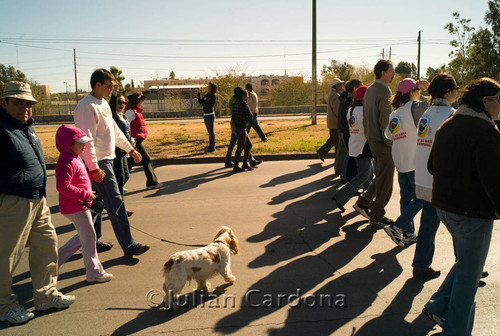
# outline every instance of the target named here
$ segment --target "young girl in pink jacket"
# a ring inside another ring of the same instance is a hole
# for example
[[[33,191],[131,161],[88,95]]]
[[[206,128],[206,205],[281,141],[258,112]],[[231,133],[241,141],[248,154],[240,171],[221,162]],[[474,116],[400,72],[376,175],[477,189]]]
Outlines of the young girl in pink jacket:
[[[62,124],[56,132],[56,146],[60,153],[55,169],[56,177],[56,187],[59,193],[59,211],[72,222],[78,233],[71,238],[67,243],[58,250],[58,263],[59,267],[81,247],[86,273],[86,282],[106,282],[112,279],[113,275],[105,272],[96,252],[96,235],[93,225],[91,213],[88,207],[96,197],[92,189],[89,174],[82,160],[79,156],[83,153],[86,143],[93,140],[77,127]]]

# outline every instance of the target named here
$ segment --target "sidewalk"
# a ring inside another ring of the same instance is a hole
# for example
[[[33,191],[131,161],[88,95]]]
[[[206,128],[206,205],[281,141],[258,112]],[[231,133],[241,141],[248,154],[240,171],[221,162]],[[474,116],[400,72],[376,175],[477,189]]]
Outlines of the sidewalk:
[[[0,335],[155,335],[171,333],[177,335],[350,335],[434,335],[442,330],[420,314],[422,307],[443,280],[454,261],[451,239],[443,225],[439,228],[433,267],[443,270],[441,277],[425,283],[411,278],[411,263],[415,247],[398,248],[383,231],[370,228],[365,219],[352,210],[353,199],[348,203],[344,215],[334,209],[330,197],[338,186],[338,178],[333,179],[333,160],[328,159],[322,165],[319,160],[298,160],[265,162],[254,171],[234,175],[220,163],[188,165],[169,165],[156,168],[157,176],[167,186],[159,190],[146,190],[144,173],[139,169],[134,170],[127,185],[126,206],[136,213],[131,217],[132,233],[137,241],[151,246],[150,251],[132,261],[123,258],[108,220],[103,223],[103,240],[115,242],[113,250],[99,254],[105,269],[116,276],[110,283],[87,285],[80,253],[61,267],[58,288],[64,293],[76,295],[77,301],[68,309],[35,314],[35,318],[25,325],[15,326],[0,321]],[[195,283],[186,286],[182,292],[185,306],[176,312],[151,308],[146,300],[147,292],[162,289],[161,268],[171,253],[192,247],[180,246],[160,239],[183,244],[209,244],[220,225],[231,226],[240,240],[240,254],[231,258],[233,272],[237,279],[233,285],[227,285],[219,275],[212,279],[213,296],[192,294]],[[496,224],[486,267],[490,274],[478,291],[474,335],[497,335],[499,330],[500,286],[500,228]],[[54,172],[49,170],[48,199],[61,246],[74,234],[73,227],[58,211]],[[33,309],[27,250],[14,275],[14,291],[28,310]],[[399,213],[399,188],[395,178],[395,187],[387,216],[395,219]]]

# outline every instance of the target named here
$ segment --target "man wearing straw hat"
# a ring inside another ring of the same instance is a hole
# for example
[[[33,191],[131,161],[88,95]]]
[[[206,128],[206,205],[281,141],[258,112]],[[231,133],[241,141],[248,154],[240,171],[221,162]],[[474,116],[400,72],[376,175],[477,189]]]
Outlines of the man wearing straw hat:
[[[11,289],[13,273],[26,246],[30,248],[29,265],[32,278],[34,306],[39,311],[54,308],[66,308],[75,301],[74,295],[64,295],[56,289],[57,277],[57,237],[46,201],[46,185],[47,177],[42,146],[33,126],[32,107],[38,102],[33,98],[29,84],[21,82],[7,82],[0,100],[0,160],[0,229],[0,321],[7,321],[13,323],[23,323],[34,317],[33,313],[24,309]]]

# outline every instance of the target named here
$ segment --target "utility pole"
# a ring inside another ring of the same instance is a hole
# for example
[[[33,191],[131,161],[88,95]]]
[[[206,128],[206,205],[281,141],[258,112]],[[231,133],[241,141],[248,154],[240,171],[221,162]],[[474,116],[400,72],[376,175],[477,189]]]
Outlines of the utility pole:
[[[312,121],[312,125],[317,125],[316,94],[316,89],[317,77],[316,70],[316,0],[312,0],[312,115],[311,117]]]
[[[78,104],[78,95],[77,78],[76,61],[76,49],[74,49],[74,65],[75,83],[75,92],[76,104]]]
[[[386,58],[385,57],[385,51],[383,47],[382,52],[382,59]]]
[[[420,68],[421,50],[421,31],[419,31],[418,36],[418,48],[417,65],[417,79],[420,79]]]
[[[391,59],[392,49],[391,47],[389,50],[389,61]]]

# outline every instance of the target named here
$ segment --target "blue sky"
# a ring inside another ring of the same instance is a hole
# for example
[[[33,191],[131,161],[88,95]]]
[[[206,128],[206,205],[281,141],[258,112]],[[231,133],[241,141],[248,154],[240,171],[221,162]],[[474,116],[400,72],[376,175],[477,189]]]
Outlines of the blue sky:
[[[88,89],[90,75],[95,68],[115,66],[123,70],[127,83],[132,79],[137,84],[146,79],[168,77],[171,70],[180,78],[212,77],[231,68],[253,75],[286,73],[311,77],[311,0],[258,0],[238,3],[227,0],[184,0],[102,1],[23,0],[17,1],[0,0],[3,12],[0,33],[0,64],[12,65],[41,84],[49,84],[52,92],[64,92],[67,84],[74,90],[73,49],[77,51],[78,88]],[[408,61],[416,64],[418,30],[422,31],[422,73],[429,66],[436,67],[449,62],[450,43],[451,37],[443,27],[452,20],[452,13],[457,11],[475,27],[485,26],[484,19],[488,1],[452,0],[424,0],[409,2],[391,0],[349,1],[317,0],[318,76],[323,64],[327,64],[333,59],[355,65],[365,65],[371,68],[385,48],[386,58],[390,47],[393,62]]]

